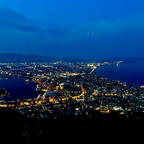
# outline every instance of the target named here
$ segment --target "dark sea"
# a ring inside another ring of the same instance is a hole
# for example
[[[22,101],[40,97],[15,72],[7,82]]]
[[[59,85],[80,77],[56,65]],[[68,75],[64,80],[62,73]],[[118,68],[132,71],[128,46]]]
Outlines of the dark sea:
[[[139,61],[135,62],[124,62],[120,64],[119,64],[118,68],[115,64],[107,65],[106,65],[99,67],[98,68],[95,72],[96,74],[100,76],[109,78],[113,80],[119,80],[123,82],[137,86],[144,85],[144,61]]]
[[[11,78],[7,79],[1,79],[0,82],[0,89],[3,88],[4,88],[9,92],[9,96],[5,99],[10,100],[23,99],[27,99],[36,97],[37,95],[37,93],[35,91],[36,84],[32,82],[26,83],[24,78]]]

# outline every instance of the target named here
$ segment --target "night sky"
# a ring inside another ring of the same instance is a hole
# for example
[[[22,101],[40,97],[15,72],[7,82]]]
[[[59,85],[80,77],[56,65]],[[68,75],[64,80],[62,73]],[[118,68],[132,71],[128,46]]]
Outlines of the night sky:
[[[49,56],[74,57],[132,57],[134,56],[139,57],[144,56],[144,0],[0,0],[0,53],[9,53],[32,54]]]

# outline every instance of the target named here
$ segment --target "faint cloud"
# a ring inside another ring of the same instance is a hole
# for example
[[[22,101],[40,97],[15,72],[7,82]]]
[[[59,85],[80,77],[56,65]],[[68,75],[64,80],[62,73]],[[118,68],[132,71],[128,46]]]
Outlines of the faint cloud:
[[[144,21],[143,19],[144,15],[120,19],[110,20],[101,20],[91,21],[79,22],[75,24],[64,24],[46,23],[42,23],[42,21],[34,20],[27,17],[23,14],[13,11],[13,10],[6,7],[0,7],[0,27],[4,27],[8,29],[13,30],[13,32],[23,35],[33,36],[37,36],[40,40],[44,39],[48,41],[58,42],[65,43],[71,43],[74,41],[78,41],[78,42],[88,37],[91,38],[96,38],[101,36],[110,35],[114,33],[117,34],[134,31],[139,31],[144,30]]]
[[[38,31],[40,29],[35,25],[33,25],[35,24],[31,22],[33,21],[27,18],[22,14],[16,12],[6,7],[0,7],[0,25],[1,27],[5,27],[9,29],[12,29],[18,31],[30,33],[34,33]]]
[[[33,33],[21,31],[15,30],[16,33],[21,34],[27,35],[30,36],[34,36],[34,34]]]
[[[143,20],[144,15],[139,15],[137,16],[129,17],[121,19],[110,20],[92,21],[88,21],[84,23],[79,23],[77,27],[73,30],[75,30],[73,33],[78,36],[78,35],[82,37],[82,36],[85,37],[89,36],[94,37],[100,36],[105,35],[103,36],[107,35],[114,34],[114,33],[118,35],[122,33],[125,33],[139,31],[144,31],[144,18]]]
[[[15,30],[15,32],[23,34],[27,34],[32,36],[33,35],[41,35],[46,36],[44,35],[57,36],[62,36],[66,35],[69,30],[69,27],[64,27],[66,26],[61,27],[61,26],[54,24],[40,24],[40,22],[27,18],[26,16],[20,13],[14,11],[6,7],[0,7],[0,26],[3,27],[10,29]]]

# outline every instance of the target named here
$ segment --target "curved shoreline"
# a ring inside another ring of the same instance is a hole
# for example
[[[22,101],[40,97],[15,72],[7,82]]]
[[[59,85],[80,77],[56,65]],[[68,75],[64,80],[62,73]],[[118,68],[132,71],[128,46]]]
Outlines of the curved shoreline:
[[[138,86],[138,87],[142,85],[144,85],[144,81],[143,77],[144,79],[143,71],[144,73],[144,68],[142,64],[144,64],[142,61],[142,63],[140,62],[133,63],[127,62],[123,62],[125,63],[120,64],[118,67],[113,64],[114,65],[108,65],[102,66],[102,67],[97,69],[95,73],[97,75],[101,77],[107,78],[113,80],[117,80],[122,82],[126,82],[126,83],[131,85]]]
[[[22,100],[17,100],[19,99],[15,100],[15,102],[16,104],[13,103],[12,105],[12,101],[7,101],[7,104],[0,104],[0,107],[8,107],[10,108],[21,107],[25,105],[26,106],[31,106],[38,105],[44,102],[46,102],[46,98],[45,96],[47,92],[47,90],[43,89],[40,90],[43,92],[45,92],[40,96],[38,95],[37,97],[33,99],[31,98],[32,99]],[[79,95],[70,97],[74,100],[75,99],[80,99],[78,98],[84,97],[85,93],[86,95],[86,90],[80,85],[77,84],[76,86],[78,87],[82,87],[81,88],[82,93]],[[66,96],[65,98],[61,98],[55,99],[55,97],[51,98],[49,100],[50,104],[51,103],[55,102],[55,104],[58,104],[60,100],[65,101],[67,100]],[[40,84],[42,86],[41,84],[43,83],[38,79],[39,80],[34,80],[33,78],[33,82],[37,83],[35,84]],[[85,98],[81,99],[82,100]]]
[[[8,91],[9,95],[10,96],[6,97],[7,98],[2,100],[9,100],[24,99],[29,98],[27,97],[32,98],[36,96],[35,92],[34,94],[35,87],[35,83],[31,81],[29,82],[31,83],[26,83],[25,79],[26,81],[26,79],[22,77],[18,78],[17,77],[15,78],[11,77],[13,78],[0,80],[0,89],[4,88]]]

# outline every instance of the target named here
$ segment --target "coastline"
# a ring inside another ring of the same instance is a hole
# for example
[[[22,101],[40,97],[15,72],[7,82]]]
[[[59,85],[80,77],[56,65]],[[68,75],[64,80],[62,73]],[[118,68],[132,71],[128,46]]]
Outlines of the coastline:
[[[107,78],[114,80],[118,80],[122,82],[126,82],[126,83],[131,85],[138,86],[144,85],[144,66],[143,68],[144,63],[143,61],[141,62],[124,62],[120,64],[118,65],[120,66],[118,66],[114,64],[109,65],[105,65],[98,67],[96,71],[95,72],[96,75]]]
[[[27,79],[21,77],[19,78],[16,77],[12,78],[14,77],[10,78],[2,79],[0,81],[0,89],[4,88],[8,91],[9,95],[6,97],[2,99],[11,100],[12,100],[32,98],[36,95],[34,89],[35,91],[36,85],[34,82],[29,82],[28,84],[25,80]]]

